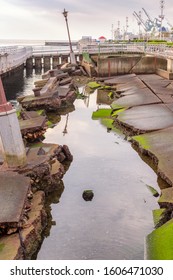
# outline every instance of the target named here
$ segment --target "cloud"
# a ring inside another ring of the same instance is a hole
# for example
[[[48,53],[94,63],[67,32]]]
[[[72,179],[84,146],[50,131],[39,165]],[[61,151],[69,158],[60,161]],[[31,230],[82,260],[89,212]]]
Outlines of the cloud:
[[[1,31],[1,38],[12,38],[45,39],[49,39],[56,40],[67,39],[66,29],[64,19],[62,13],[64,8],[69,12],[68,17],[71,35],[73,39],[79,40],[84,35],[92,36],[94,38],[98,38],[101,34],[108,38],[111,38],[111,29],[112,23],[115,30],[118,25],[118,21],[120,21],[121,29],[125,28],[126,22],[126,17],[128,17],[129,23],[129,31],[138,31],[137,23],[133,15],[134,11],[138,12],[144,7],[151,17],[157,17],[160,13],[160,0],[154,0],[154,3],[148,0],[143,1],[133,0],[121,0],[123,1],[115,0],[88,0],[86,1],[76,0],[7,0],[0,0],[1,9],[0,10],[1,23],[4,27]],[[173,10],[172,0],[167,0],[165,3],[164,13],[171,22]],[[147,15],[143,14],[145,21]]]

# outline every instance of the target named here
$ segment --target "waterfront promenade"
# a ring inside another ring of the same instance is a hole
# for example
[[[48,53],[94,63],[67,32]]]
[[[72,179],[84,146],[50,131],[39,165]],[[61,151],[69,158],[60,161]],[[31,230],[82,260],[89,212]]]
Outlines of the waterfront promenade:
[[[33,67],[44,68],[54,67],[58,64],[64,63],[70,61],[70,52],[65,45],[64,48],[53,45],[38,45],[33,46],[0,46],[0,74],[3,74],[12,70],[22,65],[26,65],[28,61],[29,67]],[[74,54],[79,62],[82,58],[82,54],[87,53],[90,55],[95,54],[99,56],[102,55],[106,55],[127,54],[140,54],[153,56],[171,60],[171,67],[172,69],[173,49],[164,45],[157,45],[134,43],[120,43],[118,44],[102,44],[92,45],[80,46],[74,49]]]

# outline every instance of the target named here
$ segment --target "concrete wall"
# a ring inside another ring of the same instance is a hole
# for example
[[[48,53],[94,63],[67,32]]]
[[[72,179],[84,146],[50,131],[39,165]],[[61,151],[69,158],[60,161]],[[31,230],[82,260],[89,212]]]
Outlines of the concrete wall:
[[[156,69],[156,74],[164,78],[169,80],[173,80],[173,72],[171,72],[161,69]]]
[[[125,74],[131,73],[142,74],[149,74],[156,73],[156,69],[161,69],[166,70],[167,68],[167,63],[166,59],[161,58],[157,58],[153,56],[135,55],[128,55],[124,56],[117,56],[105,58],[98,59],[97,70],[98,76],[111,76]]]

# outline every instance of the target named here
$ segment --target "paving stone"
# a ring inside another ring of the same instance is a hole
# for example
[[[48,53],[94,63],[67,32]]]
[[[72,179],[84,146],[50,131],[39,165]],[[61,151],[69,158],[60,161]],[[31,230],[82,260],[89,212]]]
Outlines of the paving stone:
[[[161,100],[154,94],[148,89],[146,88],[142,89],[140,89],[132,90],[135,92],[120,98],[114,102],[112,104],[113,109],[116,105],[117,103],[118,107],[132,107],[142,105],[158,103],[161,103]]]
[[[164,179],[171,185],[173,185],[173,171],[172,173],[173,165],[173,127],[170,127],[170,128],[148,133],[141,135],[132,137],[136,141],[137,141],[142,148],[149,151],[150,153],[155,155],[155,156],[158,160],[158,172],[161,176]],[[169,199],[172,199],[171,195]],[[172,191],[171,189],[168,191]],[[165,192],[167,192],[166,189]]]
[[[0,220],[0,224],[15,224],[19,222],[27,195],[28,191],[30,187],[30,179],[24,176],[17,173],[8,171],[9,172],[0,172]]]
[[[173,112],[168,109],[164,104],[153,104],[155,105],[150,105],[138,106],[131,108],[125,111],[118,114],[118,120],[131,127],[132,129],[142,131],[149,131],[163,129],[168,127],[173,126]]]
[[[19,120],[19,121],[20,128],[23,134],[25,131],[29,131],[31,130],[33,131],[37,129],[44,128],[45,123],[46,121],[46,117],[44,116],[38,116],[40,117],[36,117],[31,119],[23,120]]]

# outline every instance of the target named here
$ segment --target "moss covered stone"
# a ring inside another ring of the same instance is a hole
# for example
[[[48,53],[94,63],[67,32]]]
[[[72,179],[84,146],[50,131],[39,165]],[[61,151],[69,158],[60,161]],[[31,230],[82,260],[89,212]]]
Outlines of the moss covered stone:
[[[154,197],[158,197],[159,195],[159,194],[156,189],[155,189],[151,186],[150,185],[146,185],[148,189]]]
[[[139,136],[135,136],[131,138],[134,139],[137,143],[138,141],[138,143],[143,149],[148,150],[150,149],[150,145],[148,140],[147,137],[148,136],[141,135],[137,135]]]
[[[161,208],[163,209],[156,209],[152,211],[153,217],[154,225],[157,226],[161,220],[165,211],[165,208]]]
[[[118,114],[123,112],[127,109],[125,108],[120,108],[122,109],[113,110],[112,114],[110,115],[113,117],[117,116]]]
[[[111,105],[111,108],[114,109],[118,110],[119,109],[128,108],[126,107],[113,102]]]
[[[111,117],[111,115],[112,109],[100,109],[98,110],[94,112],[93,111],[92,118],[93,119],[97,119],[102,118]]]
[[[2,251],[5,245],[4,243],[0,243],[0,253]]]
[[[163,207],[167,205],[173,205],[173,187],[168,188],[164,189],[163,189],[160,197],[158,201],[159,205],[163,206]]]
[[[96,89],[101,87],[101,85],[99,83],[95,82],[90,82],[86,85],[92,89]]]
[[[173,260],[173,219],[172,219],[154,231],[146,237],[145,250],[145,258],[149,260]]]

